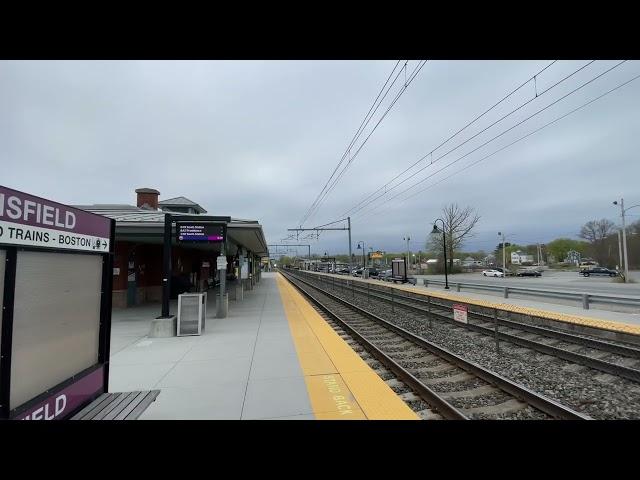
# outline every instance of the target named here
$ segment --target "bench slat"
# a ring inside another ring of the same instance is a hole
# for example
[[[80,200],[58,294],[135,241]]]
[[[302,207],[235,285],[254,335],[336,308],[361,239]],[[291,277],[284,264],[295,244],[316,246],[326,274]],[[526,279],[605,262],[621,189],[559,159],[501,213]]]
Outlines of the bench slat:
[[[103,393],[96,399],[71,418],[71,420],[83,420],[89,417],[93,417],[93,415],[111,401],[111,394],[107,393]]]
[[[97,414],[94,416],[93,420],[101,420],[111,412],[115,410],[122,404],[126,407],[130,401],[134,397],[136,392],[121,392],[117,398]]]
[[[127,415],[126,420],[135,420],[141,416],[143,412],[147,409],[150,404],[155,401],[156,397],[160,394],[160,390],[153,390],[148,392],[146,396],[140,404],[138,405]]]
[[[109,420],[120,419],[133,409],[143,400],[147,393],[143,391],[137,391],[127,404],[123,404],[118,408],[110,412],[103,420]]]
[[[137,419],[156,398],[159,394],[161,390],[154,390],[150,391],[141,391],[125,392],[103,393],[91,403],[71,418],[71,420],[130,420]]]

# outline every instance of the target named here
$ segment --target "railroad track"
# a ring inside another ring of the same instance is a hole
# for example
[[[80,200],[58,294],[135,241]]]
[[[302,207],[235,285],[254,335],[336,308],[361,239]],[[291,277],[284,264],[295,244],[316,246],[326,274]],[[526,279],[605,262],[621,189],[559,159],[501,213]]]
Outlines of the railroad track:
[[[461,357],[375,315],[303,279],[281,271],[284,276],[319,308],[361,345],[377,360],[391,371],[429,405],[428,418],[461,419],[591,419],[587,416],[577,412]]]
[[[469,322],[465,324],[454,320],[451,306],[434,297],[426,299],[423,295],[386,289],[380,286],[375,286],[353,282],[349,287],[358,293],[372,299],[414,312],[446,322],[450,324],[486,335],[546,354],[636,382],[640,382],[640,349],[629,346],[528,324],[499,318],[495,312],[493,316],[480,312],[468,311]]]

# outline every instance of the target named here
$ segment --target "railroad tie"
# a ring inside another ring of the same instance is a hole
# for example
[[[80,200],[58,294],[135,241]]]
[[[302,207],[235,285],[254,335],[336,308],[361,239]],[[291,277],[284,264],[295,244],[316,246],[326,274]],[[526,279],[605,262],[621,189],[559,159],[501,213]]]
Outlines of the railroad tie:
[[[464,381],[469,380],[474,378],[474,376],[466,372],[462,372],[462,373],[450,376],[440,377],[421,380],[421,382],[428,385],[432,385],[442,383],[452,382],[452,383]]]
[[[493,393],[500,392],[499,389],[491,385],[484,385],[486,386],[476,387],[476,388],[459,391],[441,392],[437,392],[440,396],[446,399],[454,398],[475,397]]]
[[[518,411],[528,407],[527,403],[514,399],[510,399],[500,404],[462,409],[465,415],[476,414],[483,414],[494,415],[503,413],[504,414]]]

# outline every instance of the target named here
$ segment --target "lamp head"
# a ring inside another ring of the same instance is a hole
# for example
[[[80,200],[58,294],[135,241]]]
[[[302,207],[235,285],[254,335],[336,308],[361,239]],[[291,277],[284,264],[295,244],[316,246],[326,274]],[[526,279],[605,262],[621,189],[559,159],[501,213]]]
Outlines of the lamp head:
[[[432,233],[439,233],[440,231],[435,223],[433,227]]]
[[[619,202],[615,201],[614,200],[613,205],[618,205],[618,203]]]

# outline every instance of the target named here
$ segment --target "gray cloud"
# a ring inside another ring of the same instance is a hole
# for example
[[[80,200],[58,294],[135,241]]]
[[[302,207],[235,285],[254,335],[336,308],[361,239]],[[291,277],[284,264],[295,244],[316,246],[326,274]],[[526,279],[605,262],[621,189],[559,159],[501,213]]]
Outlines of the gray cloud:
[[[270,242],[278,243],[303,215],[329,177],[395,61],[209,61],[124,62],[0,61],[0,158],[3,185],[68,203],[135,203],[133,189],[144,186],[160,189],[163,199],[182,194],[202,204],[211,213],[259,219]],[[611,202],[622,195],[630,202],[640,203],[637,186],[640,170],[636,152],[640,90],[639,80],[405,202],[394,201],[368,215],[353,215],[353,239],[381,249],[401,250],[405,233],[412,236],[412,250],[423,248],[424,240],[441,207],[449,202],[476,206],[482,218],[468,249],[492,249],[498,241],[496,231],[505,230],[514,235],[514,241],[526,243],[573,235],[587,219],[606,217],[618,221]],[[546,61],[429,61],[374,134],[308,226],[331,222],[550,62]],[[407,193],[416,192],[640,73],[640,64],[629,62]],[[418,179],[459,157],[617,62],[600,60],[429,168]],[[472,128],[438,151],[440,155],[534,95],[533,85],[528,85]],[[560,61],[537,79],[538,94],[586,61]],[[326,233],[312,243],[314,252],[345,252],[346,233]]]

